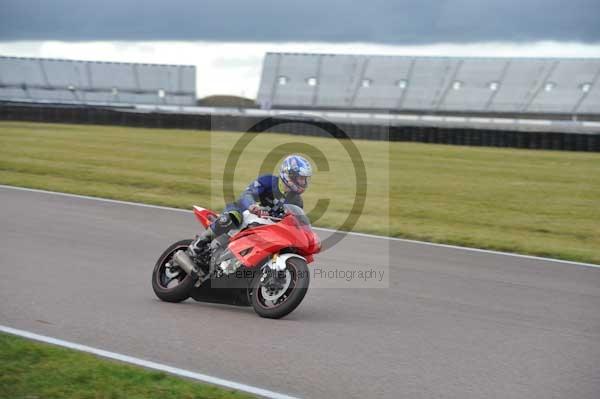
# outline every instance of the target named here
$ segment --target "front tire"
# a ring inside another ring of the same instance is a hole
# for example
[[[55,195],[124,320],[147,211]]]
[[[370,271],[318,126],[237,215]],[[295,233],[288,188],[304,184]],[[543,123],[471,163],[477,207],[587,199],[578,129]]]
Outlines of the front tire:
[[[256,313],[260,316],[266,318],[278,319],[287,315],[297,308],[302,301],[307,292],[310,281],[309,271],[305,260],[297,257],[291,257],[286,262],[286,273],[289,273],[290,279],[289,285],[277,300],[270,300],[266,298],[265,291],[261,283],[262,273],[258,273],[252,283],[252,305]]]
[[[157,297],[163,301],[177,303],[188,299],[196,281],[194,277],[185,273],[182,269],[177,267],[179,275],[175,277],[167,278],[167,265],[171,260],[176,251],[187,249],[193,240],[189,239],[179,241],[168,247],[160,256],[155,265],[152,275],[152,287]]]

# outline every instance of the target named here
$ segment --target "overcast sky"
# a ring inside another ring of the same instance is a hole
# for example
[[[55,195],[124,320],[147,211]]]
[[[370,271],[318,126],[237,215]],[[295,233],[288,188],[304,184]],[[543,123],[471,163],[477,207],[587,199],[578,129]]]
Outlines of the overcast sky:
[[[600,57],[600,0],[375,0],[361,2],[345,0],[292,2],[283,0],[93,0],[0,0],[0,55],[109,61],[180,64],[191,64],[197,67],[197,92],[199,97],[214,94],[256,95],[264,53],[268,51],[400,55],[539,57]]]
[[[332,0],[310,0],[296,1],[274,0],[103,0],[0,0],[0,40],[58,40],[65,41],[120,40],[145,41],[160,40],[249,41],[280,42],[284,41],[359,42],[394,44],[408,44],[450,42],[477,42],[500,41],[525,42],[544,40],[587,42],[600,42],[600,0],[372,0],[368,1]]]

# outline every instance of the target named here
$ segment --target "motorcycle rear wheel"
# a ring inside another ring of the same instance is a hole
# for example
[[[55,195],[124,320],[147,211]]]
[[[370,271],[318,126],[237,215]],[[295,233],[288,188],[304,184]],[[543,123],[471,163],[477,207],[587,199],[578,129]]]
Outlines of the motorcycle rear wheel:
[[[258,273],[252,283],[252,305],[256,313],[260,316],[266,318],[278,319],[287,315],[297,308],[302,301],[307,292],[310,281],[309,271],[306,263],[302,258],[293,257],[286,260],[286,270],[291,276],[291,280],[289,286],[277,301],[270,301],[264,297],[261,282],[262,273]]]
[[[167,248],[160,256],[155,265],[152,275],[152,287],[157,297],[163,301],[176,303],[181,302],[189,298],[195,283],[196,279],[190,275],[186,274],[182,269],[180,272],[186,275],[178,280],[178,284],[172,287],[165,286],[165,277],[166,265],[172,258],[176,251],[181,250],[186,250],[193,240],[189,239],[176,242]]]

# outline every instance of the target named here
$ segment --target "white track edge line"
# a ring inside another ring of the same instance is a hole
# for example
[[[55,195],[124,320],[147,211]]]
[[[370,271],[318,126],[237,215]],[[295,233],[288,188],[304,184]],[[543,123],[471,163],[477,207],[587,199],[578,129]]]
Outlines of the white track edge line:
[[[482,253],[514,257],[558,263],[595,268],[600,268],[600,265],[588,263],[550,258],[537,256],[491,250],[478,248],[466,247],[454,245],[429,242],[393,237],[388,237],[356,232],[351,232],[347,234],[371,238],[386,239],[390,240],[422,245],[427,245],[437,247],[460,250]],[[337,230],[325,228],[316,228],[314,229],[331,232],[341,232]]]
[[[338,230],[326,228],[315,227],[315,230],[330,232],[337,232],[362,237],[394,241],[452,249],[496,255],[507,256],[565,264],[595,268],[600,268],[600,265],[588,263],[549,258],[537,256],[491,250],[453,245],[414,240],[395,237],[390,237],[358,232],[346,232]],[[0,188],[12,189],[17,190],[35,192],[60,196],[79,198],[111,203],[151,208],[172,211],[188,213],[192,213],[192,211],[178,208],[125,201],[82,195],[29,188],[5,185],[0,184]]]
[[[297,399],[291,396],[248,385],[178,368],[134,357],[91,347],[63,340],[5,326],[0,325],[0,332],[22,337],[87,353],[110,359],[117,360],[122,362],[139,366],[198,381],[231,389],[245,392],[268,398],[277,399]]]

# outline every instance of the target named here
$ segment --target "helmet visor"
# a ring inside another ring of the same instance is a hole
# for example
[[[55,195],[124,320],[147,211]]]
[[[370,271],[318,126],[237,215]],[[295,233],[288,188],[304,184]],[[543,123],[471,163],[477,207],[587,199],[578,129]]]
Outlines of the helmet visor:
[[[306,189],[308,186],[310,177],[309,176],[305,176],[297,175],[292,177],[294,183],[299,187],[303,189]]]

